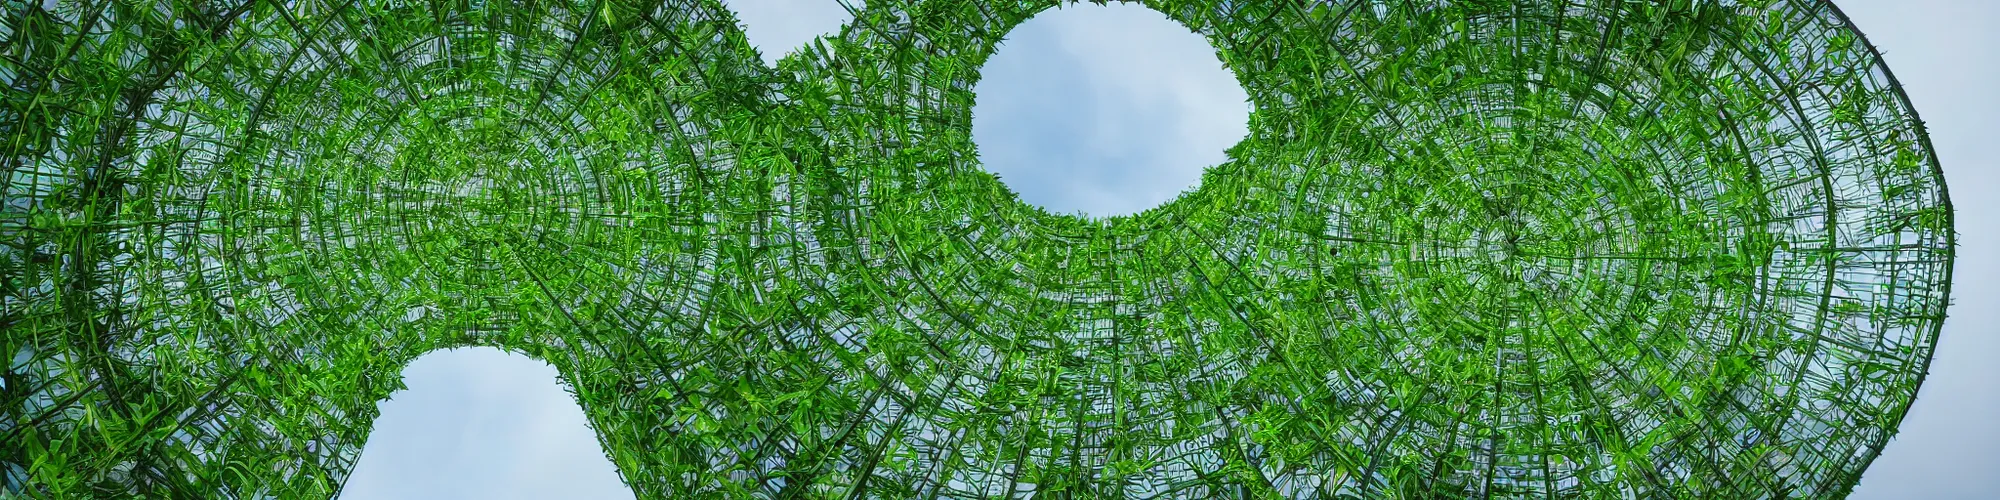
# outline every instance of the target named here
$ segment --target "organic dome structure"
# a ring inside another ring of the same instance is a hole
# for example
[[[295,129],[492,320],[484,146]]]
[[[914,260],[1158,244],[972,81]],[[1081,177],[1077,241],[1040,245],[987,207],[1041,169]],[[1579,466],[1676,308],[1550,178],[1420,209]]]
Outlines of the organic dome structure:
[[[1022,203],[980,167],[967,130],[978,69],[1010,27],[1057,2],[870,1],[847,28],[768,68],[745,43],[729,13],[714,1],[88,2],[10,3],[0,37],[5,202],[0,220],[1,497],[325,498],[337,493],[403,363],[436,348],[484,344],[529,353],[560,368],[623,477],[641,497],[1842,498],[1895,430],[1923,378],[1948,301],[1953,214],[1921,123],[1877,53],[1826,0],[1145,2],[1211,40],[1254,102],[1249,135],[1187,195],[1137,215],[1099,219],[1049,213]]]

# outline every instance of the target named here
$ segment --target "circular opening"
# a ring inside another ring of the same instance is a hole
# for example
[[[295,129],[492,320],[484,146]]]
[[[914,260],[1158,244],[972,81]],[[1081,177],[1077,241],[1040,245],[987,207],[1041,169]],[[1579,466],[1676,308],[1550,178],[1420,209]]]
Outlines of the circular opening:
[[[519,495],[530,498],[635,498],[598,442],[581,406],[564,387],[559,371],[548,363],[519,353],[491,347],[469,347],[433,351],[412,360],[402,372],[406,388],[377,403],[380,413],[344,486],[341,498],[492,498]],[[412,322],[444,311],[414,307],[404,317]]]
[[[983,166],[1027,202],[1053,212],[1109,217],[1135,214],[1160,205],[1198,186],[1203,169],[1226,161],[1225,150],[1247,135],[1249,97],[1206,39],[1160,13],[1137,4],[1081,4],[1036,15],[1011,30],[982,67],[972,114],[972,136]]]

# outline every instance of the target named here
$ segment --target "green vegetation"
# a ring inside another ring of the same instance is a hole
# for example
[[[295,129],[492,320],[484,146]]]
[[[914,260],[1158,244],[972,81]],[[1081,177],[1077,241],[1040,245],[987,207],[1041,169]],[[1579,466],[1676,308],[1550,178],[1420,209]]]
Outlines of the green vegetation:
[[[561,369],[623,476],[643,498],[988,496],[1350,498],[1841,498],[1893,433],[1922,380],[1947,303],[1953,240],[1950,204],[1921,124],[1873,48],[1826,1],[1147,2],[1211,39],[1255,101],[1249,136],[1188,195],[1136,216],[1097,220],[1047,213],[1021,202],[978,166],[968,131],[976,70],[1008,28],[1055,2],[871,1],[849,27],[768,69],[716,2],[245,2],[8,2],[1,32],[0,205],[0,497],[324,498],[336,493],[404,363],[435,348],[491,344],[540,357]]]

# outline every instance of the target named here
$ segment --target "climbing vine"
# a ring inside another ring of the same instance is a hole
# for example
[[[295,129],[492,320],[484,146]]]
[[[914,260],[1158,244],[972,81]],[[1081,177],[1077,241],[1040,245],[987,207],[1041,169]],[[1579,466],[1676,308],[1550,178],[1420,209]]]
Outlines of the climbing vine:
[[[1059,2],[870,1],[846,28],[767,68],[715,1],[64,1],[7,3],[0,33],[0,194],[0,383],[0,497],[326,498],[338,492],[403,364],[432,349],[486,344],[529,354],[558,366],[625,481],[643,498],[774,497],[1829,498],[1843,497],[1895,430],[1924,375],[1946,307],[1953,250],[1952,213],[1924,128],[1877,53],[1827,1],[1144,1],[1210,40],[1254,101],[1249,135],[1188,194],[1138,215],[1095,219],[1027,206],[981,168],[968,129],[978,68],[1009,28]]]

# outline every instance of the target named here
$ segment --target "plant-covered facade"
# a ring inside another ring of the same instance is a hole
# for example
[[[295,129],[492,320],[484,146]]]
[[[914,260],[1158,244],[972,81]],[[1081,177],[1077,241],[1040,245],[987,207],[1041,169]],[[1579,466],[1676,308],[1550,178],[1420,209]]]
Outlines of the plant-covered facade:
[[[7,3],[0,38],[4,180],[0,244],[0,497],[327,498],[337,492],[403,364],[432,349],[483,344],[529,353],[560,368],[622,476],[641,497],[1841,498],[1893,433],[1922,381],[1947,302],[1953,246],[1951,205],[1920,121],[1876,52],[1827,1],[1146,1],[1209,39],[1254,101],[1249,135],[1183,197],[1138,215],[1101,219],[1050,213],[1022,203],[980,166],[968,130],[978,68],[1009,28],[1057,2],[871,1],[848,27],[767,68],[716,1],[60,1]]]

